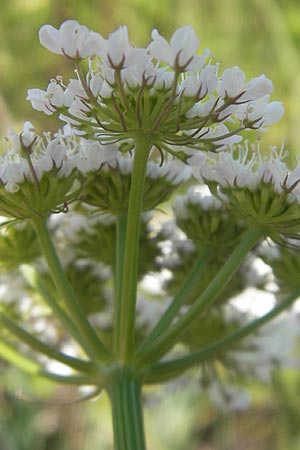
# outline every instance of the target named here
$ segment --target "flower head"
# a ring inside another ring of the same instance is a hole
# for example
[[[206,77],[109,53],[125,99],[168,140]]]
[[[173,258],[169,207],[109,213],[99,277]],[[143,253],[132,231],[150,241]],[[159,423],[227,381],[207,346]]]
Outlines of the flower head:
[[[0,211],[2,216],[26,219],[36,215],[47,216],[52,212],[63,211],[68,203],[76,197],[76,187],[74,183],[76,179],[75,170],[76,166],[73,154],[76,149],[76,144],[73,137],[65,138],[58,134],[52,139],[48,133],[41,137],[35,133],[33,125],[29,122],[25,122],[21,135],[10,131],[5,142],[5,152],[0,159]]]
[[[57,53],[62,53],[74,58],[77,78],[64,83],[61,77],[51,81],[46,90],[30,89],[27,98],[34,108],[47,114],[54,114],[72,126],[77,134],[104,144],[118,143],[122,151],[131,151],[134,147],[135,135],[142,130],[151,140],[151,145],[157,148],[161,155],[169,153],[185,161],[192,151],[222,150],[241,141],[240,133],[244,130],[265,130],[280,119],[283,113],[281,102],[270,102],[270,94],[273,88],[272,82],[263,75],[247,80],[242,70],[236,66],[226,70],[219,76],[219,63],[213,64],[211,53],[206,49],[202,55],[198,55],[199,40],[191,26],[182,27],[175,31],[169,42],[154,29],[152,33],[152,41],[147,48],[137,48],[130,42],[127,27],[121,26],[105,39],[73,21],[65,21],[58,31],[47,25],[41,29],[42,43]],[[78,59],[90,55],[88,64],[83,65]]]
[[[253,146],[251,153],[247,143],[216,155],[212,154],[201,160],[201,168],[197,166],[200,160],[193,156],[190,161],[194,175],[207,182],[214,193],[221,199],[229,210],[249,226],[256,224],[263,225],[266,235],[270,236],[275,240],[280,240],[284,237],[290,237],[300,232],[300,206],[299,202],[300,194],[300,170],[299,162],[293,170],[289,170],[284,160],[286,156],[283,147],[279,152],[275,147],[271,147],[269,157],[263,157],[258,147]]]

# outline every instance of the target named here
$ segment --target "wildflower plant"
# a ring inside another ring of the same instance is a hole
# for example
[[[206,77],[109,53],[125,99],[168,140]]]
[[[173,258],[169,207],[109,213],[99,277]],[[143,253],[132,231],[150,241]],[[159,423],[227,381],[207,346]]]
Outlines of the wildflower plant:
[[[63,130],[39,136],[31,123],[26,122],[20,134],[9,130],[0,160],[0,212],[4,219],[0,238],[1,272],[21,277],[27,311],[16,296],[3,300],[0,313],[1,335],[0,354],[6,360],[33,374],[58,382],[79,386],[94,386],[95,393],[105,389],[111,400],[115,450],[145,450],[141,393],[143,385],[167,382],[195,366],[200,367],[203,379],[209,374],[212,397],[219,392],[217,370],[219,362],[231,372],[243,373],[243,359],[235,355],[245,353],[251,334],[259,342],[256,332],[294,302],[300,295],[298,283],[293,283],[290,291],[280,282],[274,308],[262,316],[249,321],[231,302],[232,296],[245,291],[250,268],[262,241],[269,238],[281,246],[289,246],[290,239],[298,239],[300,229],[299,164],[291,171],[285,163],[285,151],[273,148],[264,157],[258,145],[243,140],[243,132],[263,133],[281,118],[284,109],[279,101],[270,101],[272,82],[263,75],[248,80],[238,66],[222,71],[208,49],[198,55],[199,39],[190,25],[177,29],[169,42],[154,29],[151,43],[144,49],[131,45],[126,27],[122,26],[106,38],[69,19],[58,29],[45,24],[39,34],[42,46],[74,63],[74,78],[67,81],[60,75],[50,81],[46,89],[29,89],[27,98],[35,109],[49,115],[56,115],[64,124]],[[46,312],[47,333],[29,321],[23,324],[22,311],[29,315],[33,304]],[[163,224],[158,221],[159,212],[170,199],[173,203],[173,218]],[[49,363],[54,360],[63,363],[68,373],[55,373]],[[161,281],[155,294],[145,285],[148,277]],[[232,386],[222,390],[234,405]],[[71,344],[73,355],[67,353]]]

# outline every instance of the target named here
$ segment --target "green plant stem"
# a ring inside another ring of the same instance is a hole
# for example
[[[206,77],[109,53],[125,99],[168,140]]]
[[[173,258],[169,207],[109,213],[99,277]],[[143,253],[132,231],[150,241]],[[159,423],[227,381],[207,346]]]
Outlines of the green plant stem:
[[[25,278],[33,288],[35,288],[37,292],[39,292],[43,300],[54,314],[55,317],[59,319],[62,324],[80,346],[84,350],[87,355],[89,355],[89,346],[87,345],[85,340],[79,332],[76,326],[65,312],[60,306],[52,294],[50,293],[42,279],[39,276],[35,269],[27,265],[24,265],[21,270]]]
[[[0,342],[0,357],[4,360],[10,363],[19,368],[23,371],[30,374],[30,375],[42,377],[52,381],[68,384],[75,385],[95,385],[99,386],[99,381],[97,377],[90,377],[86,375],[74,375],[65,376],[53,373],[46,370],[39,364],[35,361],[30,358],[25,356],[16,350],[14,346],[6,342],[2,339]]]
[[[145,438],[144,436],[143,413],[141,394],[141,387],[140,380],[134,378],[122,371],[115,379],[108,391],[112,407],[112,415],[115,450],[146,450]]]
[[[64,354],[60,352],[54,348],[45,343],[41,341],[33,335],[25,330],[21,327],[14,321],[4,313],[0,313],[0,323],[16,337],[22,342],[26,344],[30,347],[35,351],[43,354],[50,358],[58,361],[74,369],[82,372],[87,373],[95,372],[97,369],[97,367],[89,362]]]
[[[149,335],[141,345],[137,352],[137,356],[142,355],[153,343],[170,325],[180,309],[184,304],[191,294],[194,288],[197,284],[201,278],[202,273],[207,268],[206,264],[211,254],[211,251],[209,247],[205,247],[201,253],[201,254],[182,286],[174,298],[170,305],[164,313]]]
[[[60,296],[64,302],[69,315],[72,320],[85,340],[86,346],[89,350],[89,356],[93,359],[107,360],[110,355],[108,351],[88,321],[86,316],[65,275],[50,236],[45,219],[37,218],[32,221],[42,250],[54,283]]]
[[[125,243],[126,237],[127,215],[125,214],[116,218],[116,239],[115,254],[114,277],[114,294],[115,298],[114,311],[114,351],[117,351],[118,344],[121,339],[120,332],[121,312],[122,292],[124,265]]]
[[[119,338],[117,345],[117,351],[120,361],[124,363],[129,360],[133,352],[134,342],[136,303],[136,296],[138,276],[139,250],[140,227],[144,184],[148,159],[151,146],[151,142],[141,133],[136,135],[135,142],[134,158],[128,209],[124,261],[124,266],[121,301],[119,305],[120,309],[117,315],[120,319],[120,328],[117,333]]]
[[[300,289],[297,289],[283,301],[273,308],[267,313],[257,319],[256,319],[239,329],[229,334],[225,337],[198,351],[193,352],[181,358],[177,358],[173,360],[160,363],[154,365],[145,370],[144,374],[143,381],[151,383],[158,383],[179,375],[184,371],[203,362],[216,357],[216,356],[237,344],[243,339],[255,332],[264,325],[272,320],[292,305],[295,300],[300,297]]]
[[[222,291],[235,273],[248,253],[263,235],[263,231],[261,227],[256,227],[245,232],[243,237],[237,247],[221,269],[184,316],[178,320],[175,324],[166,330],[141,356],[139,363],[143,364],[156,361],[177,343],[181,337],[188,328],[197,320],[203,312],[217,297]]]

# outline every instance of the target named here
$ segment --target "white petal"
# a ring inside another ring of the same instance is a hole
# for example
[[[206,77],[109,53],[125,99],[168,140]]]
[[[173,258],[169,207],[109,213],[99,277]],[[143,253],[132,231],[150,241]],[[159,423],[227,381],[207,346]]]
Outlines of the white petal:
[[[263,116],[263,126],[268,126],[272,125],[276,123],[280,120],[284,113],[284,108],[281,102],[279,101],[275,101],[270,103],[266,106]]]
[[[150,44],[149,47],[150,54],[155,58],[160,61],[162,61],[166,62],[170,65],[172,66],[174,62],[174,58],[169,44],[166,40],[166,39],[161,36],[155,28],[154,30],[152,30],[151,36],[153,40]]]
[[[61,47],[61,42],[59,30],[55,29],[53,26],[49,25],[45,25],[40,28],[39,33],[39,39],[41,44],[49,50],[57,54],[62,54]]]
[[[184,67],[189,59],[193,58],[199,47],[200,41],[196,34],[191,26],[185,26],[176,30],[171,39],[171,46],[172,52],[174,57],[179,54],[179,65]]]
[[[235,67],[227,69],[223,72],[218,89],[219,94],[223,97],[227,96],[233,98],[239,95],[243,91],[245,84],[245,79],[246,81],[245,75],[236,65]]]

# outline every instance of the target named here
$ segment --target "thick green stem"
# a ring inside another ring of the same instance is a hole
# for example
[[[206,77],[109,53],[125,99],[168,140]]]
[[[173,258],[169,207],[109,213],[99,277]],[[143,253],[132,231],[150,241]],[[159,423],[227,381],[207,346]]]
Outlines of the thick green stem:
[[[125,246],[123,280],[121,301],[119,306],[120,310],[118,315],[120,319],[120,328],[117,333],[119,338],[117,345],[117,351],[120,361],[123,363],[129,360],[133,352],[134,346],[135,319],[136,307],[136,296],[138,277],[139,249],[140,227],[142,209],[143,191],[147,165],[151,144],[147,138],[141,134],[137,134],[135,140],[135,145],[133,169],[131,179],[131,184],[128,209],[126,235]]]
[[[297,289],[283,301],[282,301],[267,313],[259,318],[254,320],[219,340],[198,351],[193,352],[181,358],[159,363],[152,366],[145,370],[143,380],[150,383],[158,383],[179,375],[186,370],[203,362],[216,357],[222,352],[233,347],[243,339],[252,334],[267,323],[275,318],[292,305],[295,300],[300,297],[300,289]]]
[[[67,310],[72,320],[76,325],[80,333],[84,339],[90,355],[92,359],[108,359],[109,353],[98,336],[95,331],[89,323],[85,314],[66,277],[63,269],[59,260],[53,244],[45,220],[39,218],[32,221],[37,234],[39,242],[48,266],[51,275],[59,295],[64,302]]]
[[[196,321],[207,307],[216,299],[235,273],[248,253],[263,235],[263,230],[259,227],[248,230],[245,234],[235,250],[215,277],[195,302],[189,309],[187,313],[172,326],[165,331],[153,344],[148,350],[141,355],[141,361],[143,365],[147,362],[156,361],[171,349],[175,343],[179,341],[184,332]]]
[[[125,245],[126,235],[127,215],[125,214],[120,216],[116,220],[116,237],[114,273],[114,296],[115,300],[114,309],[114,351],[117,352],[118,345],[121,339],[120,332],[121,313],[122,291],[124,268],[124,263]]]
[[[202,273],[207,268],[206,264],[211,254],[209,247],[206,247],[202,252],[191,271],[187,277],[184,283],[171,303],[149,335],[139,348],[137,355],[142,355],[153,343],[169,326],[173,320],[176,316],[181,307],[186,301],[201,278]]]
[[[116,378],[108,390],[112,407],[113,430],[114,436],[115,450],[146,450],[145,438],[144,436],[143,411],[141,393],[141,387],[140,380],[133,378],[129,375],[123,372],[121,372]]]

